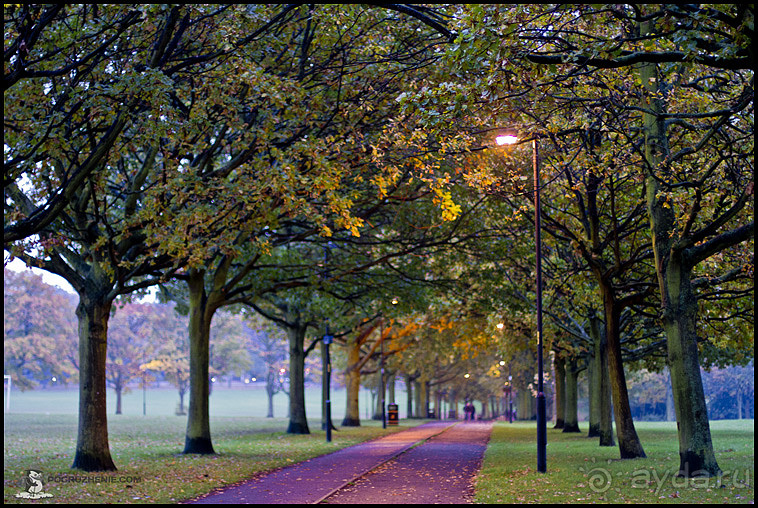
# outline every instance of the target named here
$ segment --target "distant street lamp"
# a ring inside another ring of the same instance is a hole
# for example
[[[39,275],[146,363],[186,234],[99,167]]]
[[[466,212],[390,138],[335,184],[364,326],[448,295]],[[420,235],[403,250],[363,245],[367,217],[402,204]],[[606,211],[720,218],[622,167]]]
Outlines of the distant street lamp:
[[[146,368],[141,368],[142,372],[143,404],[143,416],[146,416]],[[146,363],[146,353],[143,348],[142,355],[142,362],[144,366]]]
[[[381,380],[380,378],[381,400],[382,426],[385,430],[387,426],[386,412],[385,408],[386,404],[385,398],[386,388],[385,382],[384,355],[384,341],[383,337],[384,321],[384,316],[382,316],[380,323],[380,372]],[[397,297],[393,297],[391,301],[391,305],[396,305],[400,302]]]
[[[546,409],[543,382],[543,344],[542,321],[541,238],[540,176],[539,165],[538,139],[535,135],[532,139],[533,155],[534,189],[536,270],[536,292],[538,355],[538,379],[537,402],[537,471],[546,473]],[[497,145],[512,144],[519,142],[519,138],[514,135],[501,135],[496,138]]]
[[[324,360],[325,382],[326,397],[325,402],[325,418],[326,442],[332,442],[332,428],[331,407],[330,392],[331,370],[331,364],[329,347],[333,340],[333,335],[330,335],[329,330],[328,319],[325,328],[325,334],[323,337],[323,343],[325,346],[325,356]]]
[[[508,378],[509,388],[509,423],[513,423],[513,416],[512,395],[512,388],[513,386],[511,372],[511,364],[509,361],[509,374]]]
[[[382,428],[386,430],[385,394],[386,388],[385,389],[384,370],[384,342],[383,337],[384,319],[383,315],[380,324],[380,378],[381,400],[381,406]]]

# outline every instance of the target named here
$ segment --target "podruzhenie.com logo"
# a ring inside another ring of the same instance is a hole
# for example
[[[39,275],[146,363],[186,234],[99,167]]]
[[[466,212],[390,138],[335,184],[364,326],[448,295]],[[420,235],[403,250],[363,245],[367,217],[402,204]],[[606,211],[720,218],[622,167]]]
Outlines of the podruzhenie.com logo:
[[[50,484],[85,484],[89,483],[96,484],[131,484],[141,482],[141,477],[137,476],[123,475],[116,476],[97,474],[84,474],[58,473],[45,475],[40,469],[30,469],[25,472],[21,481],[21,491],[14,495],[17,498],[30,499],[39,499],[53,497],[51,493],[45,491],[50,489]]]
[[[51,474],[46,477],[47,482],[64,483],[79,483],[83,484],[87,483],[108,484],[128,484],[141,482],[141,477],[128,475],[116,476],[92,474],[87,475],[79,474],[60,473],[58,474]]]
[[[31,499],[38,499],[52,497],[52,494],[44,492],[45,485],[44,478],[42,471],[29,469],[25,472],[21,483],[22,491],[15,495],[16,498]]]

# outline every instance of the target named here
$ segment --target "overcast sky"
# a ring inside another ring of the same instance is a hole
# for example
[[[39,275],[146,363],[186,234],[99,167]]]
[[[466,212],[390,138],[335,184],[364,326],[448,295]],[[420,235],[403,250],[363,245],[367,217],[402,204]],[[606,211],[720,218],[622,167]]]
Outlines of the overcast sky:
[[[58,287],[69,293],[75,294],[74,289],[66,280],[59,276],[46,271],[34,268],[28,268],[23,261],[16,257],[12,262],[8,263],[10,256],[8,252],[4,250],[4,266],[11,270],[18,272],[26,270],[31,270],[36,274],[41,275],[45,283],[54,286]]]
[[[26,270],[30,270],[34,273],[42,276],[44,282],[47,284],[58,287],[71,294],[76,294],[73,288],[64,278],[41,269],[27,267],[24,262],[17,258],[9,263],[8,260],[10,256],[8,252],[4,250],[4,266],[11,270],[18,272]],[[153,289],[149,295],[139,300],[144,303],[156,302],[155,293],[155,289]]]

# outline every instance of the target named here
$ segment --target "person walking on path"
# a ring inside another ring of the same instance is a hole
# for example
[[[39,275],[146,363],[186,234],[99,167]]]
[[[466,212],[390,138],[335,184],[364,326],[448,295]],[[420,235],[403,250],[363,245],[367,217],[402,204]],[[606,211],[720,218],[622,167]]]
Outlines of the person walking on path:
[[[464,405],[465,419],[467,421],[475,421],[475,412],[476,412],[474,404],[472,402],[468,402]]]

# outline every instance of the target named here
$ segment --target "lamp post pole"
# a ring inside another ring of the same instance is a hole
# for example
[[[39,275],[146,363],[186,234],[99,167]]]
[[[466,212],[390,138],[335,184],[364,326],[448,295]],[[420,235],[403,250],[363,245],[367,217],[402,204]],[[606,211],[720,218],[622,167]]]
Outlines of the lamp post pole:
[[[324,386],[326,393],[324,403],[325,420],[326,442],[328,443],[332,441],[332,429],[331,404],[331,372],[330,345],[333,341],[333,337],[329,331],[329,321],[327,317],[325,325],[325,335],[323,336],[324,352],[324,359],[323,357],[325,380]],[[327,269],[329,251],[328,246],[324,246],[324,268]]]
[[[143,397],[143,416],[146,416],[146,369],[143,369],[142,372]],[[144,348],[143,351],[143,365],[146,364],[146,356]]]
[[[509,361],[509,373],[508,377],[509,387],[508,399],[509,407],[508,412],[509,410],[509,423],[513,423],[512,396],[512,387],[513,387],[511,371],[511,364]]]
[[[546,404],[543,383],[543,350],[542,315],[542,281],[541,258],[541,219],[540,194],[539,153],[538,138],[535,134],[532,139],[533,155],[535,224],[536,277],[536,295],[538,355],[537,417],[537,470],[542,473],[546,472]],[[519,143],[518,137],[511,134],[505,134],[495,138],[498,145]]]
[[[536,294],[538,354],[538,376],[537,399],[537,468],[539,472],[546,473],[546,404],[543,383],[543,350],[542,315],[542,286],[541,253],[541,223],[540,190],[539,159],[538,140],[536,136],[532,141],[533,147],[534,191],[535,223],[536,274]]]
[[[383,316],[380,329],[380,378],[381,400],[382,424],[382,428],[386,429],[385,397],[385,390],[386,392],[384,377],[384,356],[383,352],[384,348],[383,345],[383,331],[384,325],[383,320]]]
[[[326,374],[325,379],[326,389],[325,412],[326,442],[332,442],[332,437],[331,398],[330,390],[331,372],[331,364],[329,347],[333,339],[333,336],[329,334],[329,327],[327,322],[323,339],[325,347],[324,369]]]

